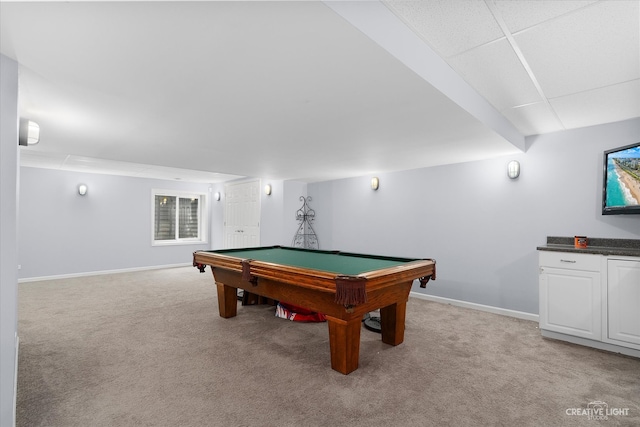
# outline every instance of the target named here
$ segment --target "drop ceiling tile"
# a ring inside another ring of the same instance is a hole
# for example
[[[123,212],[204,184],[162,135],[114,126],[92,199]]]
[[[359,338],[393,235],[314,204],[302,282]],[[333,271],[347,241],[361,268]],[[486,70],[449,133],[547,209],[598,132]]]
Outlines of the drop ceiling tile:
[[[594,0],[587,0],[583,1],[575,0],[520,0],[516,1],[510,0],[495,0],[494,2],[499,12],[512,33],[516,32],[584,7],[597,2]]]
[[[542,100],[526,71],[506,39],[502,39],[496,42],[484,45],[455,56],[449,59],[449,64],[473,87],[498,110],[525,104],[542,101]]]
[[[535,103],[501,111],[503,114],[523,135],[527,136],[559,131],[564,129],[557,117],[547,104],[542,102]]]
[[[639,1],[613,1],[599,3],[532,28],[515,35],[515,39],[547,97],[552,98],[640,78],[640,38]]]
[[[565,127],[569,129],[623,120],[640,116],[640,79],[633,81],[549,100],[550,103],[562,121]]]
[[[448,57],[505,36],[502,32],[485,3],[481,0],[453,1],[447,0],[414,1],[396,0],[383,1],[391,10],[443,57]]]

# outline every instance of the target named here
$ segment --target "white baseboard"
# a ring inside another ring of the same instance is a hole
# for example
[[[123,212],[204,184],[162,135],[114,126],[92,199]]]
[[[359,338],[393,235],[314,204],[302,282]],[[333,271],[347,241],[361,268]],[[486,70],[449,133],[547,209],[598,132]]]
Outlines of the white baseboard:
[[[92,276],[133,272],[181,267],[191,266],[193,263],[179,263],[181,264],[160,265],[156,266],[140,267],[123,269],[113,270],[93,271],[89,272],[66,274],[61,275],[45,276],[18,279],[18,283],[22,283],[61,279]]]
[[[461,307],[473,309],[516,318],[538,322],[539,322],[539,316],[535,314],[506,309],[474,303],[452,299],[430,295],[418,292],[411,291],[410,297],[436,302],[448,304]]]

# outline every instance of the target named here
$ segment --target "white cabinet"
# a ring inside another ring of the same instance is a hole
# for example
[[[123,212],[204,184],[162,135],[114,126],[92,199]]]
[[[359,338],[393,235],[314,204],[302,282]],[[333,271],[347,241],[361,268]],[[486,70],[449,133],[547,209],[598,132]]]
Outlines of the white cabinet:
[[[601,280],[600,268],[602,256],[556,252],[540,252],[540,328],[542,329],[600,341],[602,336],[601,327],[602,323]]]
[[[640,261],[621,259],[609,259],[607,263],[607,291],[608,301],[607,308],[608,338],[614,342],[618,341],[640,345]]]
[[[551,251],[539,251],[539,326],[543,336],[572,342],[640,357],[640,258],[634,257]]]

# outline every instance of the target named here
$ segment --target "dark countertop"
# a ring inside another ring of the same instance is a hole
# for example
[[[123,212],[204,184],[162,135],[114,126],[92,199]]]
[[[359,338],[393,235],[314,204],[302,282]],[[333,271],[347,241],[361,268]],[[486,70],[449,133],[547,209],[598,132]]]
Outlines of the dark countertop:
[[[588,246],[585,248],[576,248],[574,245],[574,237],[561,237],[547,236],[547,245],[538,247],[537,250],[545,251],[566,252],[592,254],[606,255],[627,256],[640,257],[640,240],[632,239],[617,239],[595,238],[588,238]]]

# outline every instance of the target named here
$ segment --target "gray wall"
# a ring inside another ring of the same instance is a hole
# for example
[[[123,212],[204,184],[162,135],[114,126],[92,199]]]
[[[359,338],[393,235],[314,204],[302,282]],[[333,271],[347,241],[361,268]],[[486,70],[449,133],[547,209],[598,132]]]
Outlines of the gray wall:
[[[371,191],[370,176],[309,184],[308,193],[312,196],[317,214],[316,227],[323,248],[369,253],[436,259],[438,278],[427,286],[427,294],[533,314],[538,314],[538,276],[536,247],[545,243],[547,235],[581,236],[640,239],[640,216],[602,216],[600,212],[602,176],[602,155],[604,150],[640,141],[640,118],[627,121],[527,138],[528,152],[515,156],[380,175],[380,190]],[[522,170],[520,178],[510,181],[506,175],[506,164],[512,159],[520,160]]]
[[[261,209],[261,246],[268,246],[275,245],[290,246],[297,228],[298,223],[295,218],[296,211],[300,208],[302,203],[299,199],[300,196],[306,196],[306,183],[295,181],[262,180],[263,188],[267,183],[272,185],[272,194],[268,196],[262,192]]]
[[[179,181],[168,181],[22,167],[19,236],[19,249],[20,279],[29,279],[180,264],[191,262],[191,253],[196,250],[223,248],[224,184],[204,184]],[[153,188],[203,192],[208,193],[210,209],[209,243],[197,245],[151,246],[151,192]],[[300,206],[299,196],[306,194],[306,182],[271,180],[273,192],[269,197],[261,191],[261,245],[289,245],[296,230],[295,212]],[[77,185],[84,182],[90,189],[83,198],[77,194]],[[214,201],[213,194],[218,191],[222,194],[221,201]]]
[[[193,250],[209,249],[210,243],[189,245],[152,246],[151,189],[194,191],[208,193],[209,184],[191,183],[73,172],[25,167],[20,170],[21,178],[19,236],[19,250],[20,278],[34,278],[179,264],[191,262]],[[89,188],[87,195],[83,197],[77,194],[78,183],[86,183]]]
[[[210,232],[211,236],[210,241],[210,249],[220,249],[224,248],[223,230],[224,212],[224,184],[213,184],[211,193],[212,197],[210,205],[211,209],[211,228]],[[221,193],[221,199],[217,202],[212,196],[217,192]]]
[[[15,403],[14,398],[15,384],[17,335],[17,284],[18,280],[17,263],[17,212],[18,160],[18,64],[4,55],[0,55],[0,220],[0,426],[14,426]]]
[[[262,180],[261,195],[260,235],[260,246],[266,246],[277,245],[281,244],[281,240],[283,235],[284,199],[284,185],[283,181],[267,180]],[[272,195],[266,195],[262,189],[266,184],[270,184],[272,188]]]

